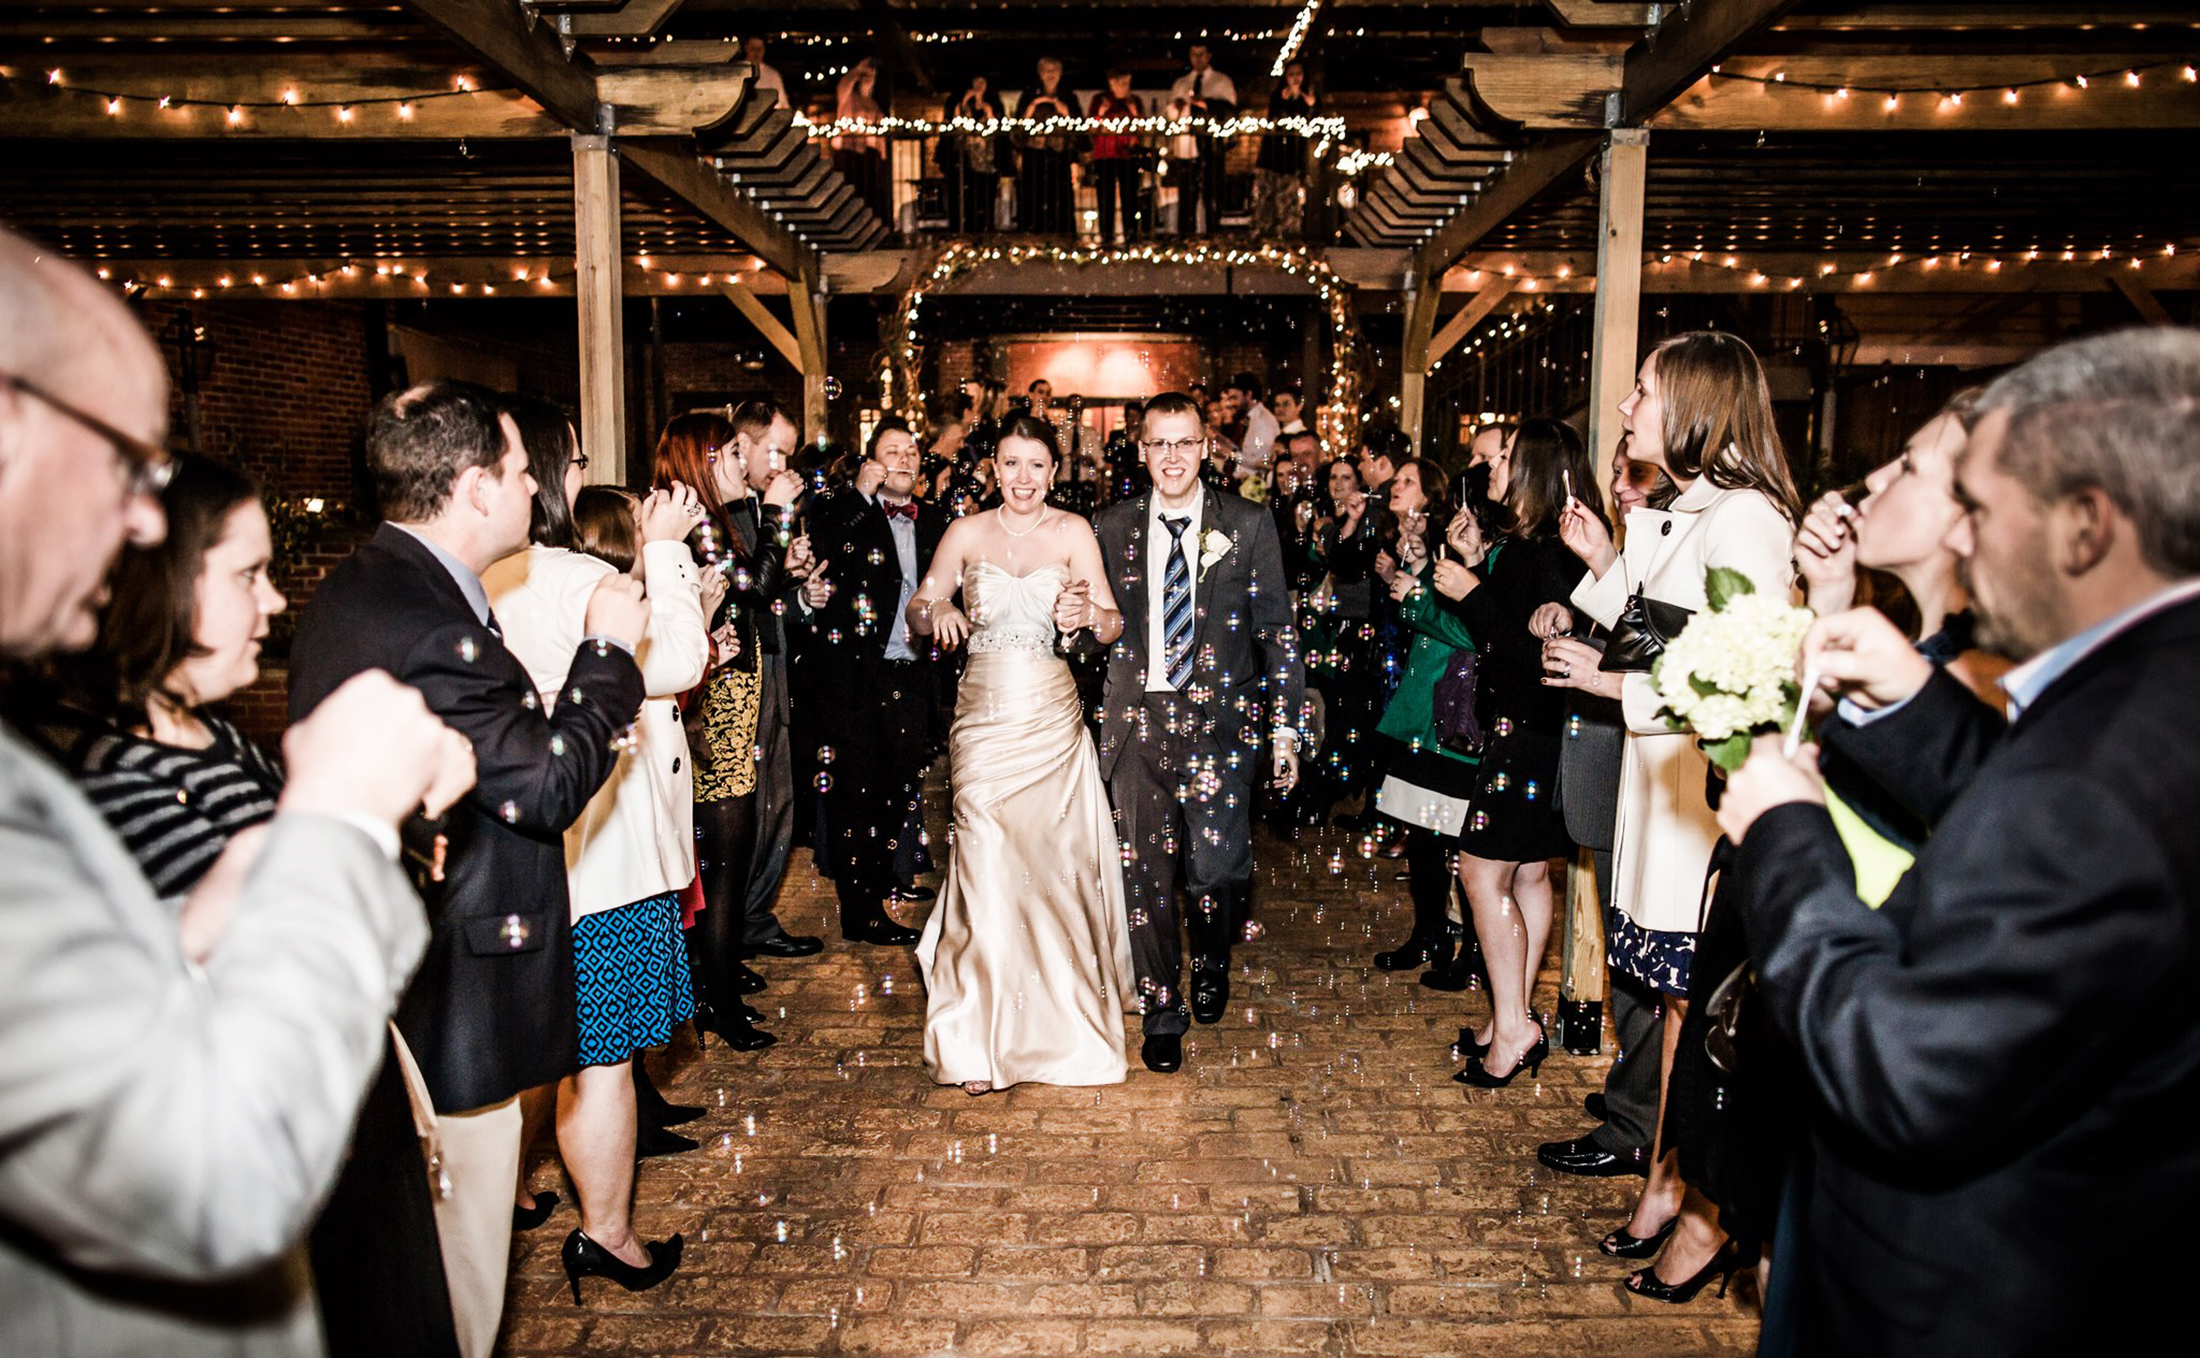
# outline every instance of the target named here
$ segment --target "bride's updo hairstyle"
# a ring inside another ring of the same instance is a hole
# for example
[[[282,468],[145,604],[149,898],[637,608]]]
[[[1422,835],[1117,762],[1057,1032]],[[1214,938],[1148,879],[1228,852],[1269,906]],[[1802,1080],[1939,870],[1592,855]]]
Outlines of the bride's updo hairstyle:
[[[1025,413],[1016,415],[999,430],[995,452],[998,456],[998,445],[1010,438],[1021,438],[1039,443],[1046,449],[1050,460],[1050,475],[1059,470],[1061,463],[1056,431],[1052,423],[1042,418]]]
[[[1663,407],[1661,438],[1667,468],[1674,477],[1687,480],[1704,477],[1720,489],[1753,489],[1769,497],[1793,522],[1800,519],[1801,507],[1776,427],[1766,376],[1757,355],[1744,340],[1727,332],[1695,331],[1668,338],[1653,350],[1656,380]]]

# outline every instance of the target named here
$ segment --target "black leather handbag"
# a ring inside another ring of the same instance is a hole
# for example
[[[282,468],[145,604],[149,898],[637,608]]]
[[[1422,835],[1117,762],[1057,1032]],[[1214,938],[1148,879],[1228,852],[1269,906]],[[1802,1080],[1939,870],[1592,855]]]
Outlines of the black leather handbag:
[[[1672,639],[1678,635],[1693,615],[1693,610],[1648,598],[1638,590],[1630,597],[1612,628],[1599,669],[1606,672],[1647,672]]]

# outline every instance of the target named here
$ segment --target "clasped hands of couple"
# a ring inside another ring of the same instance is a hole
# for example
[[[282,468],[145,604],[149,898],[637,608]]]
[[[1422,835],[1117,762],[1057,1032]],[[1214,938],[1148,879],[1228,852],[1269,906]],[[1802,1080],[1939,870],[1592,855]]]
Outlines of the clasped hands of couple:
[[[1090,599],[1090,581],[1080,579],[1065,583],[1057,594],[1053,609],[1053,619],[1058,629],[1066,635],[1095,625],[1099,618],[1099,611]],[[944,651],[955,649],[967,640],[975,624],[972,617],[945,598],[930,604],[933,640]]]

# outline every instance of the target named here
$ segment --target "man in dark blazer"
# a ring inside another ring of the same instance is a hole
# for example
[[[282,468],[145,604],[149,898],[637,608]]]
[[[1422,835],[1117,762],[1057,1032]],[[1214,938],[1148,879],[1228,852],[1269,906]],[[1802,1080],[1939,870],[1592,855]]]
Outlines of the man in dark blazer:
[[[1167,1073],[1181,1067],[1181,1037],[1188,1028],[1181,929],[1188,934],[1192,950],[1190,1014],[1206,1024],[1217,1021],[1227,1003],[1231,947],[1250,922],[1251,824],[1256,779],[1270,773],[1286,792],[1297,782],[1297,751],[1304,722],[1304,677],[1278,535],[1265,507],[1204,485],[1198,475],[1208,449],[1202,414],[1190,397],[1170,391],[1146,404],[1140,440],[1152,488],[1101,513],[1094,526],[1126,626],[1109,651],[1098,744],[1101,775],[1107,778],[1123,845],[1131,944],[1146,1034],[1141,1056],[1149,1068]],[[1180,868],[1192,908],[1180,918],[1177,890]]]
[[[1740,850],[1734,872],[1766,1009],[1808,1073],[1816,1147],[1796,1329],[1805,1347],[1831,1353],[2039,1355],[2123,1351],[2187,1330],[2187,1301],[2176,1286],[2131,1285],[2130,1255],[2182,1239],[2200,1210],[2200,991],[2200,839],[2190,823],[2200,795],[2200,500],[2200,333],[2165,328],[2104,336],[2047,352],[1996,380],[1981,397],[1955,489],[1967,513],[1949,535],[1971,585],[1982,643],[2023,662],[2002,681],[2014,716],[1983,707],[1869,609],[1822,619],[1804,649],[1846,701],[1825,736],[1933,827],[1915,865],[1878,911],[1861,905],[1810,758],[1787,761],[1769,736],[1730,782],[1718,814]]]
[[[831,866],[844,939],[886,945],[912,944],[920,935],[888,915],[885,902],[900,883],[894,861],[917,818],[924,772],[940,746],[934,699],[935,659],[929,639],[911,635],[903,612],[946,529],[943,514],[914,500],[919,458],[915,438],[901,420],[889,418],[876,430],[852,484],[815,507],[807,526],[817,566],[833,589],[824,606],[800,613],[811,650],[801,701],[813,703],[819,737],[826,846],[821,847]]]
[[[487,1354],[501,1314],[520,1132],[517,1095],[570,1074],[577,1062],[574,978],[563,835],[616,763],[612,743],[637,716],[644,690],[632,653],[649,616],[638,585],[624,576],[608,579],[589,602],[586,639],[552,710],[545,711],[525,668],[505,649],[478,576],[491,563],[526,547],[534,484],[517,430],[488,391],[458,383],[431,382],[385,398],[370,419],[365,451],[386,523],[323,581],[300,620],[291,660],[289,699],[294,719],[361,670],[379,669],[420,690],[432,712],[472,742],[479,774],[475,789],[436,826],[417,819],[406,826],[406,856],[428,909],[432,940],[396,1017],[438,1110],[440,1147],[453,1190],[436,1209],[463,1352]]]

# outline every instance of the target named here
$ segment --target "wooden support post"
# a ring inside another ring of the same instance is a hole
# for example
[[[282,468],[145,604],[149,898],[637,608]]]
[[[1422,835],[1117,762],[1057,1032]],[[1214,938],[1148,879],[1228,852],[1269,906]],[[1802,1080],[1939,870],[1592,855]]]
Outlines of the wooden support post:
[[[1429,352],[1438,304],[1441,297],[1440,272],[1417,273],[1409,276],[1403,348],[1401,357],[1400,428],[1409,440],[1413,456],[1421,456],[1423,449],[1425,392],[1430,358]]]
[[[618,162],[608,136],[575,134],[571,137],[574,163],[576,298],[579,332],[580,412],[579,429],[591,483],[622,485],[627,482],[622,275],[623,263],[620,253],[620,198]]]
[[[827,433],[826,381],[828,374],[824,295],[814,267],[806,264],[788,279],[788,293],[793,312],[794,332],[799,348],[799,364],[803,380],[803,438],[810,442],[822,441]]]
[[[1616,129],[1609,133],[1601,158],[1598,262],[1587,437],[1600,472],[1595,494],[1604,495],[1610,483],[1609,470],[1620,427],[1618,407],[1632,388],[1636,366],[1643,239],[1644,194],[1648,132],[1641,129]],[[1607,997],[1604,930],[1593,878],[1582,853],[1567,876],[1564,966],[1561,979],[1561,996],[1572,1001],[1601,1001]]]
[[[1599,468],[1599,494],[1608,488],[1610,467],[1620,428],[1618,407],[1632,389],[1636,370],[1643,249],[1644,197],[1648,132],[1642,129],[1616,129],[1609,133],[1601,157],[1598,248],[1587,431],[1589,450]]]

